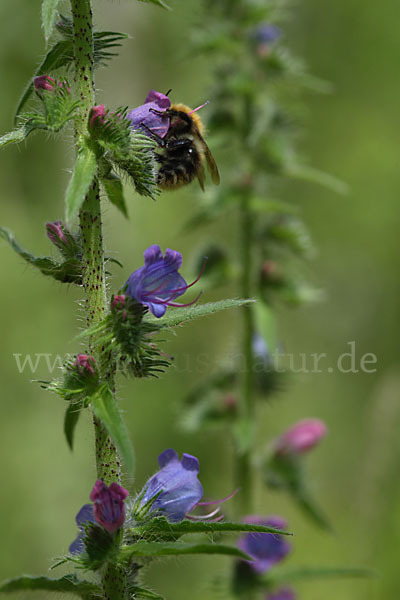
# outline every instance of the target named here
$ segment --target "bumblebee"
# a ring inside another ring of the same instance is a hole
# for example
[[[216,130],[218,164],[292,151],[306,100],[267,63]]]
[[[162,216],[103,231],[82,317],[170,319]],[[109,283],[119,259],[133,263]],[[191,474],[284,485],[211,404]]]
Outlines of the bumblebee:
[[[204,162],[206,162],[214,184],[218,185],[220,181],[218,169],[214,158],[202,135],[204,128],[200,118],[195,112],[205,105],[193,110],[183,104],[172,104],[170,108],[163,112],[153,109],[149,109],[162,118],[170,118],[170,125],[164,138],[156,137],[160,147],[160,153],[157,153],[156,158],[160,165],[157,174],[157,183],[160,188],[166,190],[173,190],[190,183],[197,177],[201,188],[204,192],[205,174]]]

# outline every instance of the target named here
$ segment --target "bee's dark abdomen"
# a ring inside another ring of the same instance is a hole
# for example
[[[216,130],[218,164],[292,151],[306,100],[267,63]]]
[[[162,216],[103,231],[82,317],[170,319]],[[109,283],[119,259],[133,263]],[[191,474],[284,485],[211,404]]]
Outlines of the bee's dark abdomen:
[[[157,177],[157,183],[161,188],[170,189],[182,186],[192,182],[195,177],[201,163],[201,159],[195,148],[192,145],[189,150],[186,148],[179,151],[170,149],[165,155],[160,157],[160,166]]]

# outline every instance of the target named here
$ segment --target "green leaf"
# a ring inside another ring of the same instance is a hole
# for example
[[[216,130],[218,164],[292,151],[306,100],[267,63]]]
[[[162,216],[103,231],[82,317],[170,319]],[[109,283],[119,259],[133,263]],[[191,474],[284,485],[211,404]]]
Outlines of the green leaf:
[[[133,596],[131,597],[137,598],[135,597],[142,598],[148,598],[152,600],[165,600],[164,597],[149,590],[135,585],[130,585],[129,587],[129,591]]]
[[[164,517],[159,517],[150,521],[149,525],[138,528],[141,534],[150,529],[152,533],[159,532],[176,534],[180,535],[202,533],[229,532],[233,533],[244,532],[278,533],[284,535],[292,535],[290,532],[270,527],[252,524],[229,522],[212,522],[184,520],[179,523],[171,523]]]
[[[171,9],[167,4],[162,1],[164,0],[139,0],[139,1],[148,3],[152,3],[161,7],[167,10],[171,10]]]
[[[120,178],[114,175],[110,175],[109,177],[103,179],[102,182],[108,198],[111,203],[119,209],[126,218],[128,218],[128,215],[125,201],[123,193],[123,187]]]
[[[41,271],[45,276],[50,276],[59,281],[66,283],[75,283],[80,285],[82,280],[81,271],[81,265],[79,259],[68,259],[61,263],[58,262],[49,257],[36,257],[19,245],[15,239],[13,233],[6,228],[0,227],[0,238],[2,238],[8,242],[16,253],[20,255],[24,260]]]
[[[66,411],[64,421],[64,432],[69,446],[71,450],[73,450],[74,432],[79,419],[80,413],[82,407],[80,403],[75,402],[71,402]]]
[[[72,176],[67,189],[65,201],[66,203],[66,220],[70,222],[78,213],[91,186],[96,173],[97,167],[96,155],[92,149],[88,144],[83,143],[77,157]]]
[[[284,174],[290,177],[318,184],[328,189],[341,195],[345,195],[349,193],[349,188],[347,184],[339,179],[329,174],[314,168],[304,165],[291,165],[286,168]]]
[[[57,17],[57,11],[60,0],[42,0],[42,24],[44,31],[46,42],[47,42],[52,33],[53,28]]]
[[[27,123],[15,130],[4,135],[0,137],[0,148],[7,145],[11,143],[19,143],[26,139],[31,132],[36,128],[28,122]]]
[[[133,449],[124,423],[121,416],[112,392],[107,384],[102,384],[97,391],[91,398],[91,404],[96,417],[101,420],[108,433],[115,444],[124,462],[129,475],[133,475],[134,461]]]
[[[273,583],[290,582],[319,579],[334,578],[372,578],[377,576],[377,572],[371,569],[364,568],[342,567],[309,567],[287,568],[280,568],[278,567],[265,576],[261,576],[259,580],[260,587]]]
[[[197,318],[215,313],[226,309],[235,308],[255,302],[251,299],[228,299],[215,302],[174,309],[173,311],[169,311],[161,320],[154,318],[148,317],[147,320],[153,323],[158,323],[159,329],[163,329],[180,325],[185,322]]]
[[[32,78],[23,93],[17,107],[14,119],[16,121],[23,108],[30,97],[34,89],[33,84],[33,78],[40,75],[43,75],[67,65],[73,61],[73,48],[71,40],[63,40],[58,42],[49,50],[44,59],[35,72]]]
[[[97,585],[88,581],[79,580],[75,575],[66,575],[59,579],[53,579],[43,576],[23,576],[8,580],[0,585],[0,592],[3,593],[20,591],[25,590],[42,590],[59,592],[74,593],[84,598],[88,597],[92,594],[101,594],[101,588]]]
[[[128,561],[135,557],[164,556],[192,554],[218,554],[234,556],[246,560],[252,560],[249,556],[236,547],[219,544],[208,543],[198,544],[191,544],[180,542],[149,542],[141,541],[125,547],[121,551],[121,558]]]

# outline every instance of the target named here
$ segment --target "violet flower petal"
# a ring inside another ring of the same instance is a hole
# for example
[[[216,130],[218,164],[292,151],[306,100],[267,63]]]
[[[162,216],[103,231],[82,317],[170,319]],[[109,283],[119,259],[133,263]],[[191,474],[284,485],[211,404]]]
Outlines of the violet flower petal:
[[[77,537],[71,544],[69,547],[69,552],[72,554],[81,554],[85,549],[83,541],[84,534],[85,532],[84,525],[91,522],[95,523],[94,513],[92,504],[85,504],[79,511],[76,516],[76,522],[80,531]]]
[[[148,129],[160,137],[164,138],[169,128],[170,122],[170,118],[165,118],[161,115],[155,114],[149,109],[165,112],[171,105],[170,99],[165,95],[159,92],[152,90],[151,89],[147,96],[144,104],[130,111],[127,115],[127,117],[131,122],[132,128],[139,129],[144,133],[149,135]],[[145,128],[141,126],[145,124]]]
[[[140,502],[140,506],[143,506],[158,494],[161,493],[154,502],[151,508],[152,512],[160,512],[164,514],[169,521],[174,522],[182,521],[187,513],[197,504],[203,495],[203,489],[201,484],[197,477],[199,472],[199,462],[197,458],[188,454],[183,454],[181,461],[174,449],[166,449],[159,457],[160,470],[148,480],[144,487],[145,491]]]
[[[259,574],[266,572],[274,565],[284,559],[291,549],[291,546],[280,534],[251,532],[244,535],[238,542],[238,547],[254,559],[248,564]],[[253,515],[245,518],[244,522],[248,523],[273,527],[277,529],[285,529],[287,525],[285,520],[280,517],[272,516],[265,518]]]

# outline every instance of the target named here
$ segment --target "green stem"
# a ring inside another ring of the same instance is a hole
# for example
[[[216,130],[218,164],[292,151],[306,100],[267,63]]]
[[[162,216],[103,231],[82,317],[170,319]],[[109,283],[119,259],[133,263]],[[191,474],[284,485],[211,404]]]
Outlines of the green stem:
[[[252,512],[253,487],[252,480],[252,467],[251,463],[252,449],[251,441],[252,435],[250,430],[254,427],[255,413],[254,382],[253,371],[253,352],[252,345],[254,329],[253,307],[246,304],[243,308],[243,330],[242,335],[243,369],[242,373],[240,415],[245,428],[248,432],[245,436],[247,440],[245,447],[239,450],[236,463],[237,486],[242,491],[238,495],[238,517]],[[241,230],[241,268],[242,272],[241,283],[241,295],[245,298],[252,298],[252,252],[253,218],[249,204],[249,193],[245,190],[242,197],[240,210]]]
[[[85,295],[85,304],[87,325],[94,325],[103,319],[106,312],[107,302],[105,283],[104,257],[99,186],[96,178],[80,210],[80,224],[82,245],[83,284]],[[75,85],[82,102],[82,107],[75,121],[75,143],[77,153],[87,130],[88,111],[95,104],[94,83],[93,34],[91,0],[71,0],[74,33]],[[120,461],[117,451],[101,422],[94,417],[97,477],[109,484],[114,481],[120,482]],[[126,580],[124,568],[109,563],[102,575],[104,600],[126,600]],[[102,347],[96,344],[96,338],[90,341],[90,350],[96,360],[101,379],[107,381],[112,389],[114,389],[113,366],[104,354]]]

